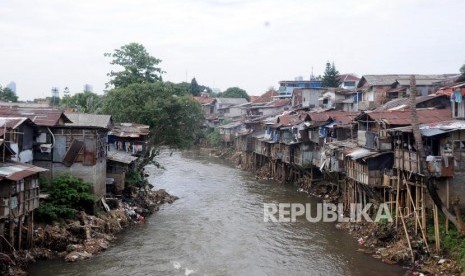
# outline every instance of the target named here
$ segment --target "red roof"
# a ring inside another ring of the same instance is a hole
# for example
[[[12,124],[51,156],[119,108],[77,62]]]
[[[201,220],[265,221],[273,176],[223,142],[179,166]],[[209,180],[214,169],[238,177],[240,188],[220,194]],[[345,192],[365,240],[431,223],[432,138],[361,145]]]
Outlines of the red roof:
[[[291,114],[285,114],[287,115],[283,115],[279,116],[277,122],[282,125],[285,126],[291,126],[296,125],[302,123],[304,118],[299,114],[295,114],[289,115]]]
[[[49,108],[34,108],[12,107],[2,107],[0,110],[0,117],[27,117],[37,125],[40,126],[53,126],[57,125],[60,121],[60,119],[63,119],[63,123],[67,122],[72,123],[65,115],[63,110],[59,109]]]
[[[249,96],[249,102],[253,102],[261,97],[259,96]]]
[[[360,80],[360,78],[353,74],[341,74],[339,75],[339,79],[341,82],[348,81],[355,81],[355,82]]]
[[[280,107],[288,105],[290,102],[290,100],[288,99],[278,99],[280,100],[275,100],[267,104],[266,106],[271,107]]]
[[[365,114],[373,120],[378,121],[384,121],[391,125],[412,125],[411,116],[411,110],[394,110],[392,111],[374,111]],[[447,109],[417,109],[418,122],[421,124],[426,124],[436,122],[447,121],[452,119],[451,110]]]
[[[260,96],[256,99],[252,101],[252,100],[249,102],[254,103],[268,103],[273,101],[273,97],[276,96],[278,96],[278,92],[274,90],[269,90]]]

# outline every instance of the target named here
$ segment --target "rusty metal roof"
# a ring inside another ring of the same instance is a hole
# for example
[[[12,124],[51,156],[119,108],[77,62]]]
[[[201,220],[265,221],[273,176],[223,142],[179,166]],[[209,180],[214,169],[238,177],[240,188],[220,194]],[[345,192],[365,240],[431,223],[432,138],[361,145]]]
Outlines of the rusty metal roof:
[[[108,135],[111,135],[119,137],[125,137],[138,138],[142,136],[148,136],[149,134],[149,126],[147,125],[142,124],[126,123],[116,123],[111,130]]]
[[[68,117],[66,117],[63,110],[59,109],[49,108],[35,108],[13,107],[2,107],[0,110],[0,117],[27,117],[38,126],[47,126],[49,127],[58,125],[60,123],[60,119],[62,119],[64,123],[69,123],[71,122]]]
[[[283,126],[291,126],[296,125],[302,123],[304,118],[302,118],[300,114],[286,114],[278,117],[277,122]]]
[[[365,116],[374,121],[380,122],[384,122],[390,125],[408,125],[412,124],[411,117],[411,110],[394,110],[390,111],[378,111],[366,112],[357,118],[362,118]],[[445,121],[451,120],[452,118],[451,110],[447,109],[418,109],[417,111],[418,121],[420,124],[424,124]]]
[[[17,162],[6,162],[0,165],[0,179],[6,179],[14,181],[18,181],[32,175],[36,174],[40,172],[47,171],[47,169],[28,164],[21,163]]]

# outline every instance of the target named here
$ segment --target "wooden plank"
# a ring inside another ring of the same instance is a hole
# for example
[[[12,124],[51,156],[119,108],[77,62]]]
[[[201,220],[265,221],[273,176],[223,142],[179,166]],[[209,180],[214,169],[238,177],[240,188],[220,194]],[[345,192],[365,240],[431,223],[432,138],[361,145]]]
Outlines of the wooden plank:
[[[64,157],[62,162],[65,166],[69,167],[73,164],[84,145],[84,142],[79,140],[74,139],[72,142],[70,147],[66,153]]]

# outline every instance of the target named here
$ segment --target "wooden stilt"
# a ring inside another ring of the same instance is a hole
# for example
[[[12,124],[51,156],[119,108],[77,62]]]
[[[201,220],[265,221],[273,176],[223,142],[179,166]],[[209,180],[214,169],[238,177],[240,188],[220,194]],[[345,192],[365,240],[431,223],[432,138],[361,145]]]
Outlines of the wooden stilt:
[[[397,183],[396,196],[396,200],[395,204],[396,208],[395,221],[396,229],[398,226],[398,219],[399,213],[400,207],[399,209],[400,192],[400,172],[401,171],[397,170]]]
[[[433,211],[434,229],[435,237],[436,253],[439,254],[440,252],[440,236],[439,229],[438,212],[437,207],[435,204],[433,207]]]
[[[22,231],[24,219],[24,216],[20,216],[18,220],[18,227],[17,231],[18,235],[18,249],[21,250],[22,248]]]
[[[449,207],[450,202],[449,204],[450,197],[449,192],[449,178],[447,178],[446,181],[446,206],[448,210],[450,206]],[[445,221],[445,225],[446,233],[448,233],[449,223],[449,221],[446,216]]]
[[[404,220],[404,216],[401,209],[399,207],[399,211],[400,217],[403,227],[406,237],[411,254],[412,264],[416,261],[415,260],[414,254],[412,249],[410,240],[406,225]]]
[[[14,219],[10,218],[9,231],[9,233],[10,243],[13,248],[15,248],[15,237],[14,232],[15,224]]]

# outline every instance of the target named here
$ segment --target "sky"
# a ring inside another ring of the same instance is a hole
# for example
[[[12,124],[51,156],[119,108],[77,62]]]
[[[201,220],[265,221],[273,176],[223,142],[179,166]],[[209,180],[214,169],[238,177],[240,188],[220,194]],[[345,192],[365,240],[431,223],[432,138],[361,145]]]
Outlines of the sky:
[[[151,55],[162,60],[160,67],[165,71],[164,80],[175,82],[190,81],[195,76],[197,83],[222,90],[235,86],[245,89],[251,95],[260,95],[271,87],[277,88],[279,80],[292,80],[299,75],[308,80],[311,74],[322,75],[327,61],[334,62],[340,73],[371,74],[409,74],[458,73],[460,66],[465,63],[465,20],[463,16],[465,1],[461,0],[285,0],[82,0],[76,1],[54,0],[0,0],[0,85],[5,86],[11,81],[15,81],[20,101],[50,96],[52,87],[59,87],[62,96],[63,89],[68,86],[72,94],[82,92],[85,84],[91,84],[95,93],[102,94],[109,79],[106,73],[120,68],[110,66],[110,59],[103,55],[131,42],[142,43]]]

